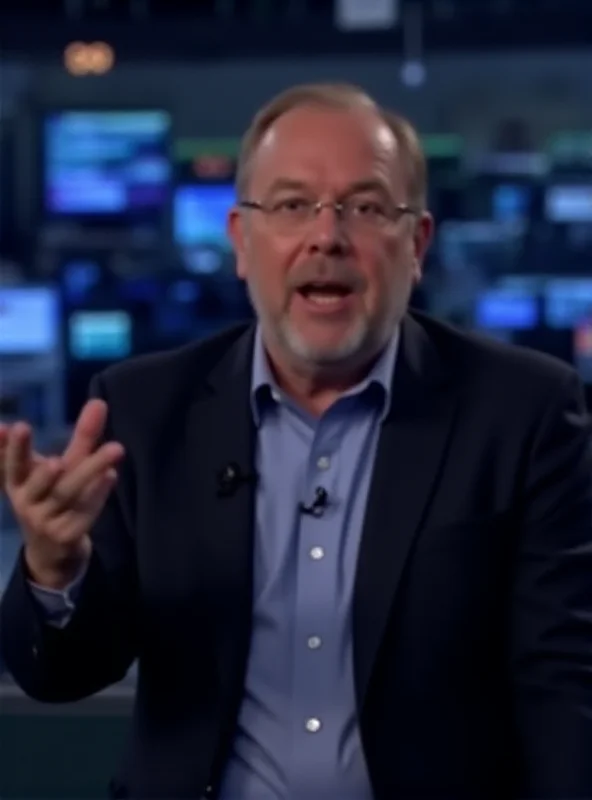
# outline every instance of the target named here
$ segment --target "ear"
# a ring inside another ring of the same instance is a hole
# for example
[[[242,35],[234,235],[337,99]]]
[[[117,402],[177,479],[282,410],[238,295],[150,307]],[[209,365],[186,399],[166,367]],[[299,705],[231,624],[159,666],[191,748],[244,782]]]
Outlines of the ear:
[[[227,223],[227,234],[232,244],[235,255],[235,270],[238,277],[243,280],[246,279],[247,268],[246,267],[246,240],[245,219],[238,208],[235,205],[229,212]]]
[[[416,222],[413,237],[414,258],[413,267],[414,280],[416,284],[420,282],[423,276],[423,266],[426,254],[432,242],[434,233],[434,221],[432,216],[429,212],[423,211]]]

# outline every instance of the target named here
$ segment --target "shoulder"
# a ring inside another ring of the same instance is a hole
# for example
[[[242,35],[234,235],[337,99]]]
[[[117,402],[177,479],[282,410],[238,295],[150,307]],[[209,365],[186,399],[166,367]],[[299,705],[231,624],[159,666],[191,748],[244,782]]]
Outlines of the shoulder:
[[[516,396],[525,392],[538,395],[542,392],[550,392],[578,382],[575,370],[565,362],[553,356],[525,347],[504,343],[478,333],[461,329],[423,313],[413,311],[410,316],[424,332],[436,351],[441,361],[456,374],[458,380],[465,385],[483,389],[487,388],[496,395]]]
[[[139,409],[170,406],[191,398],[205,383],[209,375],[224,358],[234,345],[252,327],[248,322],[227,329],[213,336],[173,349],[131,358],[109,367],[95,377],[94,383],[100,394],[105,396],[110,404],[128,406],[132,405]]]
[[[550,430],[555,439],[570,436],[569,431],[586,432],[589,426],[584,389],[575,370],[571,366],[557,358],[523,347],[509,345],[469,331],[462,330],[426,315],[413,312],[410,317],[418,339],[423,339],[435,355],[434,362],[447,378],[447,385],[458,397],[462,431],[470,442],[489,442],[492,447],[503,446],[512,452],[516,442],[533,442]]]

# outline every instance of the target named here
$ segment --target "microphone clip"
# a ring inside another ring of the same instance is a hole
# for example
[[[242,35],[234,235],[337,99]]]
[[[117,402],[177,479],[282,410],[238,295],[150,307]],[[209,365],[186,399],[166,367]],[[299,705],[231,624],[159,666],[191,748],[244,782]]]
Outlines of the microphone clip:
[[[329,503],[329,498],[327,490],[323,487],[318,486],[315,490],[315,495],[313,501],[308,505],[304,503],[300,503],[300,509],[301,513],[317,517],[321,517]]]
[[[230,462],[220,469],[217,475],[217,493],[219,497],[229,497],[235,494],[242,484],[249,482],[252,479],[250,475],[244,473],[236,462]]]

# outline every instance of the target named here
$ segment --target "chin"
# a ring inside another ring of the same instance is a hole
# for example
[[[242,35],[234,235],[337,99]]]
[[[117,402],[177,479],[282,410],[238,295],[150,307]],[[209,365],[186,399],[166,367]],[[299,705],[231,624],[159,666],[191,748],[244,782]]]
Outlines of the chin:
[[[367,332],[364,325],[364,328],[352,332],[348,335],[332,341],[322,341],[315,337],[306,336],[292,330],[284,332],[284,340],[288,349],[298,360],[319,366],[335,366],[357,361],[367,349]]]

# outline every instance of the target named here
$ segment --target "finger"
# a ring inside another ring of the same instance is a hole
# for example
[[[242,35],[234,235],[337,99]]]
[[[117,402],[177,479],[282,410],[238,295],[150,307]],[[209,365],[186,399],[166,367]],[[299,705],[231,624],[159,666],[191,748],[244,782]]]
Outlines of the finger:
[[[111,467],[95,479],[81,495],[81,503],[92,519],[98,516],[117,481],[118,475],[116,469]]]
[[[0,451],[0,492],[7,490],[6,450],[3,456]],[[30,471],[30,475],[32,474],[32,470],[39,464],[43,463],[45,459],[39,454],[33,451],[31,455]]]
[[[94,453],[86,458],[76,467],[62,476],[55,485],[51,493],[51,498],[57,510],[75,506],[84,492],[100,475],[118,464],[124,456],[124,448],[118,442],[110,442],[102,446]]]
[[[107,417],[107,404],[101,399],[92,399],[85,404],[78,418],[69,443],[63,455],[64,462],[68,468],[78,464],[95,450],[104,430]]]
[[[56,457],[49,458],[40,458],[33,467],[28,480],[24,486],[23,501],[26,503],[37,503],[47,497],[62,474],[64,468],[61,459]]]
[[[7,471],[7,457],[10,426],[4,423],[0,423],[0,492],[6,489]],[[33,451],[31,455],[31,468],[34,468],[37,464],[42,462],[43,458],[37,453]]]
[[[31,446],[32,436],[32,431],[29,425],[20,422],[12,426],[8,433],[8,439],[5,459],[6,483],[8,488],[14,487],[15,488],[23,484],[29,475],[32,467],[32,450]]]
[[[45,518],[50,520],[50,526],[54,526],[54,538],[64,544],[77,540],[80,536],[89,534],[93,524],[101,512],[117,480],[117,473],[114,468],[110,468],[95,478],[85,488],[72,507],[56,515],[55,510],[44,509]]]

